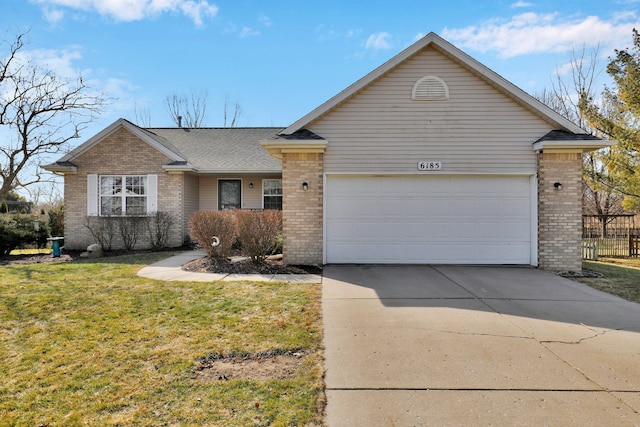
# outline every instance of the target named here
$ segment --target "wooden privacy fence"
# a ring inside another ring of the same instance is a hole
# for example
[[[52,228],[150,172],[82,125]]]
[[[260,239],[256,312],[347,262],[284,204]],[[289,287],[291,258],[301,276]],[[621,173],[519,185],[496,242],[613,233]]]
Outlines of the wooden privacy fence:
[[[600,257],[636,257],[640,256],[640,236],[630,236],[627,238],[582,238],[582,255],[583,259],[592,260],[596,260]]]
[[[596,260],[600,257],[604,256],[613,257],[638,257],[640,254],[640,229],[636,228],[635,218],[635,214],[623,214],[621,215],[583,215],[583,226],[582,255],[583,259]]]

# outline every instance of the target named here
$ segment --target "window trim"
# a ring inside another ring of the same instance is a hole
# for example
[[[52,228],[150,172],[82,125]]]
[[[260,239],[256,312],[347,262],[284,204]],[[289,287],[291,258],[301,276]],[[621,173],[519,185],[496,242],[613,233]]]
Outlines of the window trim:
[[[98,212],[99,216],[116,216],[127,217],[146,216],[149,214],[148,209],[149,204],[148,200],[149,194],[149,182],[148,175],[144,174],[106,174],[98,176]],[[116,215],[104,214],[102,211],[103,205],[102,203],[103,197],[116,197],[120,199],[121,211],[121,215]],[[102,181],[106,178],[121,178],[121,193],[116,195],[106,194],[102,194]],[[142,178],[143,181],[142,186],[144,193],[143,195],[135,194],[131,195],[126,193],[127,181],[128,178]],[[136,214],[127,214],[127,198],[138,198],[144,200],[144,213]]]
[[[100,216],[109,217],[109,215],[102,215],[100,211],[100,176],[139,176],[146,177],[146,213],[143,215],[132,215],[135,216],[148,216],[158,211],[158,174],[106,174],[102,175],[94,174],[86,174],[86,182],[87,186],[86,191],[87,196],[86,203],[86,210],[87,216]]]
[[[280,197],[281,202],[280,203],[280,210],[282,210],[283,200],[283,190],[282,179],[280,178],[271,178],[267,179],[263,179],[262,182],[262,194],[261,192],[262,205],[263,211],[265,208],[265,197]],[[265,194],[265,183],[268,181],[276,181],[280,183],[280,187],[281,193],[279,194]]]

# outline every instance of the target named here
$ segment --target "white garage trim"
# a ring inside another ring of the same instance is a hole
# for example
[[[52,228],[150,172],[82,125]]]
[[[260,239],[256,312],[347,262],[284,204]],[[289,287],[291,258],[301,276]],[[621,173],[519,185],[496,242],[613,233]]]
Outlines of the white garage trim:
[[[431,174],[427,176],[402,175],[324,174],[323,259],[324,263],[429,263],[458,264],[537,264],[537,188],[535,175],[462,175]]]
[[[531,258],[530,265],[538,267],[538,186],[537,173],[530,176],[531,212]]]

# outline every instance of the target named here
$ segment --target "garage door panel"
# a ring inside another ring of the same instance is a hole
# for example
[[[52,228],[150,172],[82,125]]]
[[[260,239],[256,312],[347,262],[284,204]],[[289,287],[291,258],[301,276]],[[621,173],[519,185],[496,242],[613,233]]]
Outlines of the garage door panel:
[[[530,235],[530,223],[522,221],[523,222],[505,222],[499,225],[499,228],[496,229],[496,235],[507,243],[525,242],[529,243]]]
[[[326,217],[326,261],[330,263],[438,263],[529,264],[531,250],[531,202],[529,177],[471,177],[457,176],[366,177],[362,176],[338,177],[329,176],[327,180],[325,213]]]

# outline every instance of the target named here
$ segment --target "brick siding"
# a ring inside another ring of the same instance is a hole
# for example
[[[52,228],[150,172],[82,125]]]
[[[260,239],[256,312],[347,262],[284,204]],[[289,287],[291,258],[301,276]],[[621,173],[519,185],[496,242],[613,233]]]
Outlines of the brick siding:
[[[581,271],[581,244],[582,184],[581,179],[582,159],[580,153],[540,153],[538,157],[538,195],[539,199],[538,210],[539,267],[546,270],[557,271]],[[554,183],[562,183],[562,190],[554,189]]]
[[[87,213],[87,174],[112,174],[135,175],[158,174],[158,211],[173,212],[178,218],[172,230],[169,245],[178,247],[182,244],[185,232],[183,213],[184,177],[180,174],[168,174],[162,169],[162,165],[168,163],[170,159],[125,129],[121,127],[106,137],[96,145],[74,159],[73,163],[79,168],[77,174],[66,174],[64,182],[65,202],[65,247],[71,249],[85,249],[90,244],[95,243],[84,224]],[[114,239],[114,249],[120,247],[118,239]],[[143,238],[139,246],[146,245]]]
[[[319,265],[323,263],[323,153],[284,153],[282,162],[283,168],[282,174],[283,190],[283,231],[284,237],[283,252],[284,262],[288,264]],[[307,191],[302,190],[302,182],[307,182],[309,187]]]

